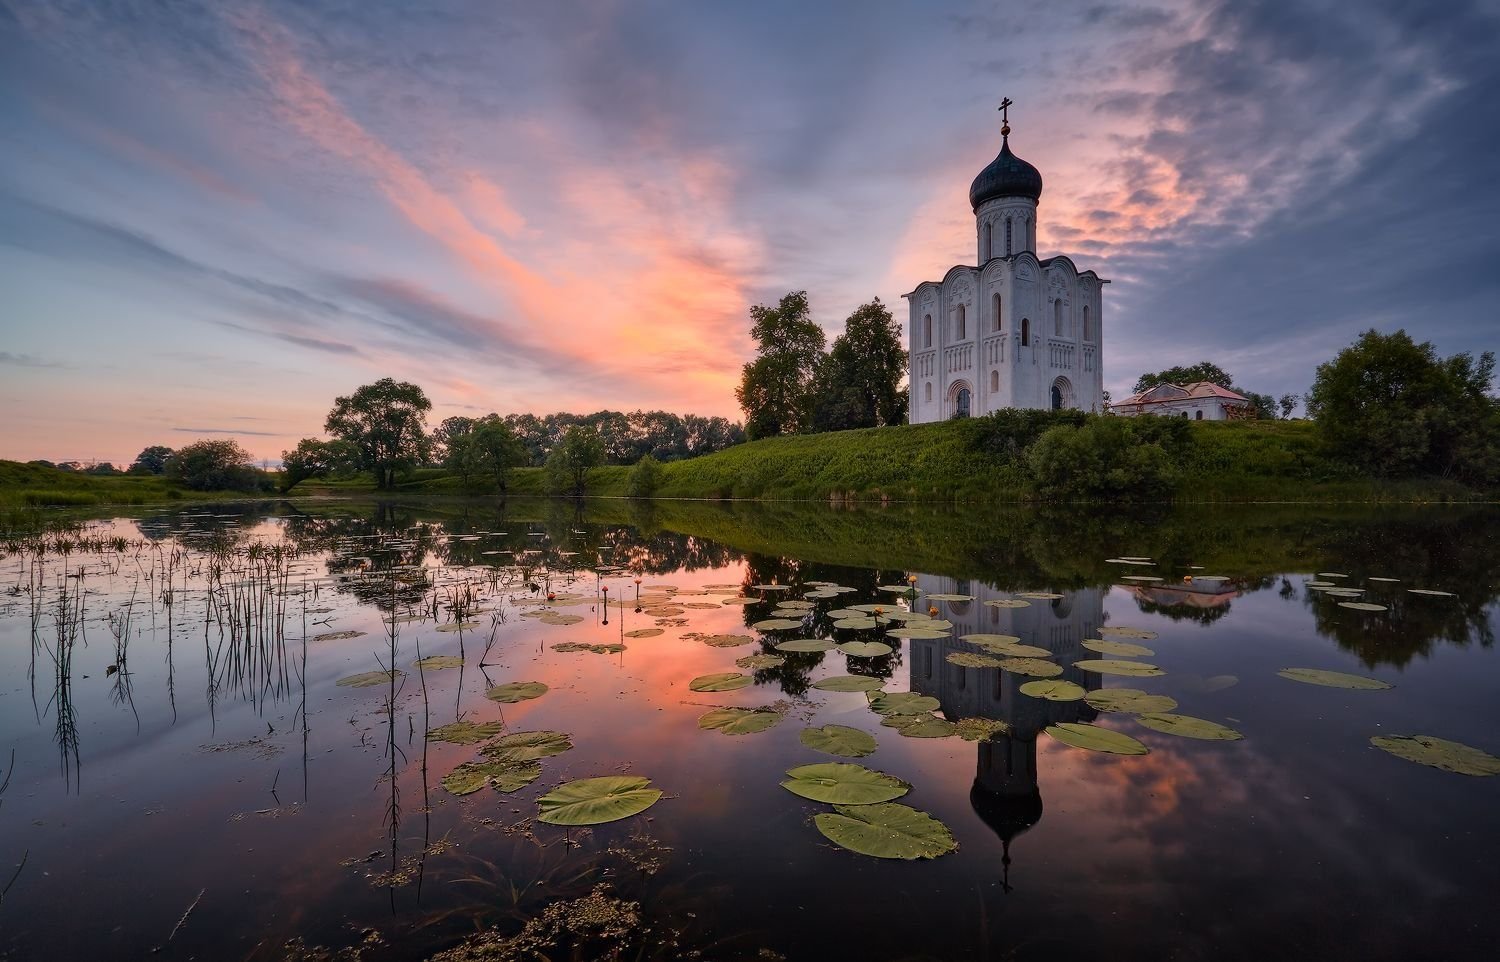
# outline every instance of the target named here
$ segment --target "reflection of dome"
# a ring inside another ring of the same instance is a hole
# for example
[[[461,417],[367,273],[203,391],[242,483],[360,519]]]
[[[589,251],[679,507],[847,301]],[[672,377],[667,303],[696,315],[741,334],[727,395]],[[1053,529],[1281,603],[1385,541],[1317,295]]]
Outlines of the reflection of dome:
[[[976,813],[996,834],[1006,844],[1039,822],[1043,813],[1043,804],[1039,788],[1033,788],[1030,793],[1014,795],[1002,795],[989,792],[976,780],[970,792],[971,805]]]
[[[1042,178],[1037,168],[1013,154],[1009,148],[1008,136],[1003,138],[1001,151],[997,157],[977,175],[970,188],[971,206],[976,210],[988,200],[1004,197],[1022,197],[1037,201],[1042,191]]]

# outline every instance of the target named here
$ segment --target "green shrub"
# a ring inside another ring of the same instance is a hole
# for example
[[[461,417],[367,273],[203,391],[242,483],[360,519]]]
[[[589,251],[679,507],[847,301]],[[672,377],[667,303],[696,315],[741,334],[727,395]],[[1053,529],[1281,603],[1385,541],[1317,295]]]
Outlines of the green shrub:
[[[626,492],[629,498],[651,498],[659,489],[663,479],[663,470],[661,464],[648,453],[630,470],[627,481]]]
[[[1037,496],[1045,500],[1075,501],[1094,500],[1159,500],[1171,498],[1181,477],[1179,466],[1184,451],[1191,443],[1191,427],[1186,420],[1154,417],[1125,418],[1092,416],[1080,426],[1058,425],[1045,431],[1028,452],[1027,461],[1033,473]]]

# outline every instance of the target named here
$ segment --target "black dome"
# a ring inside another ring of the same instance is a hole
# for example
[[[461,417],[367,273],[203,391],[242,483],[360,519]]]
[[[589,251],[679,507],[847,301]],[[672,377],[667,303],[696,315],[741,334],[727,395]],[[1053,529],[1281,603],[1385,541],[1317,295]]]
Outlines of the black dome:
[[[1035,201],[1039,200],[1043,184],[1039,171],[1029,163],[1015,156],[1008,147],[1008,137],[1003,137],[1001,150],[995,159],[979,173],[972,183],[969,194],[971,205],[976,211],[986,201],[1002,197],[1024,197]]]

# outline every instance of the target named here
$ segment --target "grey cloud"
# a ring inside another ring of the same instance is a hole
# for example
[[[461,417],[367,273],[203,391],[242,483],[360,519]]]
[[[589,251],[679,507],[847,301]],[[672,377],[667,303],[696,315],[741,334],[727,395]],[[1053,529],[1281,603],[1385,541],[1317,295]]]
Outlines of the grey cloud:
[[[252,430],[225,428],[179,427],[173,427],[169,429],[174,432],[204,435],[236,435],[273,437],[280,436],[279,432],[256,431]]]
[[[0,364],[22,367],[37,368],[62,368],[66,366],[61,362],[48,360],[29,354],[0,351]]]

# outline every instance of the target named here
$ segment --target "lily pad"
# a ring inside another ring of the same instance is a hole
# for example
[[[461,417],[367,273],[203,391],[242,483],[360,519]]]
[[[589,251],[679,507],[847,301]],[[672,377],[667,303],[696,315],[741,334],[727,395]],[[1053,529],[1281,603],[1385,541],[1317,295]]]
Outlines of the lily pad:
[[[799,653],[811,653],[828,651],[836,647],[835,643],[827,639],[796,639],[779,643],[774,646],[777,651]]]
[[[389,684],[394,677],[399,677],[405,674],[399,671],[371,671],[344,677],[337,680],[336,685],[342,687],[363,688]]]
[[[1063,673],[1063,667],[1052,662],[1037,658],[1012,657],[1003,660],[1001,666],[1005,670],[1016,674],[1046,678],[1054,677]]]
[[[787,771],[788,779],[782,782],[782,786],[795,794],[815,801],[843,805],[863,805],[889,801],[904,795],[912,788],[910,784],[893,776],[852,763],[818,763],[794,768]]]
[[[739,735],[763,732],[778,724],[782,717],[780,713],[768,710],[757,710],[737,708],[720,708],[709,711],[698,718],[698,727],[703,730],[716,730],[728,735]]]
[[[1139,645],[1122,642],[1094,639],[1087,639],[1082,642],[1083,647],[1092,651],[1120,657],[1137,657],[1154,655],[1154,651]]]
[[[925,738],[944,738],[954,736],[958,734],[957,726],[953,723],[941,718],[927,714],[909,724],[898,726],[898,733],[904,737]]]
[[[813,683],[811,687],[819,690],[839,692],[868,692],[883,688],[885,681],[879,678],[857,675],[844,675],[825,678]]]
[[[1370,612],[1378,612],[1388,610],[1387,606],[1369,602],[1349,601],[1338,602],[1338,606],[1355,610]]]
[[[1087,750],[1113,754],[1136,755],[1149,754],[1149,748],[1132,737],[1110,729],[1083,723],[1060,723],[1046,727],[1046,733],[1070,746]]]
[[[1117,689],[1102,689],[1089,692],[1083,697],[1087,704],[1099,711],[1133,713],[1168,712],[1177,707],[1177,701],[1169,696],[1149,693],[1137,689],[1119,688]]]
[[[498,721],[479,723],[461,720],[428,730],[427,735],[428,740],[464,745],[477,743],[493,737],[505,729],[504,723]]]
[[[1475,776],[1491,776],[1500,774],[1500,759],[1484,751],[1464,744],[1426,735],[1375,736],[1370,739],[1371,744],[1402,759],[1456,773]]]
[[[339,631],[327,632],[313,636],[311,640],[315,642],[319,642],[350,639],[362,636],[366,634],[366,632],[354,630]]]
[[[837,649],[847,655],[866,658],[881,657],[891,654],[894,650],[891,646],[878,642],[853,641],[837,644]]]
[[[991,607],[1009,609],[1029,607],[1031,602],[1019,599],[997,599],[983,602],[984,605]]]
[[[1137,721],[1144,726],[1164,733],[1205,740],[1241,740],[1244,736],[1239,732],[1209,720],[1184,715],[1167,713],[1144,713],[1137,716]]]
[[[752,677],[739,672],[726,672],[702,675],[695,678],[689,683],[689,689],[696,692],[720,692],[736,690],[749,686],[754,682]]]
[[[944,657],[947,662],[961,667],[981,669],[986,668],[999,668],[1004,664],[1003,660],[996,657],[968,652],[951,652]]]
[[[959,719],[955,724],[957,734],[966,741],[985,741],[996,735],[1009,734],[1011,729],[1009,724],[1001,720],[977,717]]]
[[[909,624],[888,630],[886,634],[890,637],[911,640],[929,640],[945,638],[950,636],[949,630],[926,627],[920,623],[915,625]]]
[[[754,654],[737,659],[735,663],[738,667],[755,670],[778,667],[785,664],[786,658],[777,655],[765,654]]]
[[[569,733],[542,730],[534,731],[516,732],[503,737],[482,749],[482,753],[489,755],[498,755],[517,760],[532,760],[560,754],[573,748]]]
[[[1076,701],[1085,697],[1086,691],[1080,686],[1067,680],[1037,680],[1021,684],[1019,689],[1022,694],[1051,701]]]
[[[464,762],[442,779],[444,789],[455,795],[470,794],[486,786],[508,793],[520,790],[535,781],[542,773],[541,765],[533,760],[507,758],[489,762]]]
[[[832,813],[820,813],[814,817],[815,826],[830,841],[853,852],[877,858],[906,860],[931,859],[956,851],[958,846],[950,831],[944,824],[925,813],[900,804],[879,803],[856,806],[837,805]]]
[[[803,729],[799,737],[802,744],[811,749],[838,756],[859,758],[871,754],[877,749],[877,742],[873,736],[859,729],[831,724]]]
[[[925,597],[930,601],[955,602],[966,602],[974,600],[974,596],[965,594],[929,594]]]
[[[731,634],[717,634],[700,638],[703,644],[713,647],[725,648],[742,646],[753,643],[755,639],[751,636]]]
[[[1409,593],[1434,597],[1455,597],[1455,593],[1440,590],[1413,588],[1408,590]]]
[[[625,632],[624,637],[634,639],[656,637],[665,633],[665,629],[659,628],[643,628]]]
[[[836,629],[847,630],[867,630],[877,627],[881,622],[873,617],[867,618],[861,617],[859,618],[848,618],[834,621],[832,626]]]
[[[510,704],[538,698],[547,692],[550,688],[542,682],[529,681],[504,683],[490,688],[486,693],[486,698],[496,702]]]
[[[1018,592],[1015,597],[1036,600],[1062,600],[1065,596],[1061,594],[1049,592],[1039,592]]]
[[[480,626],[480,622],[453,622],[436,627],[436,630],[440,632],[452,632],[467,631],[476,629]],[[583,620],[579,617],[577,620]]]
[[[1157,666],[1148,663],[1107,659],[1089,659],[1074,662],[1074,666],[1086,671],[1104,674],[1134,677],[1158,676],[1166,673]]]
[[[644,811],[656,803],[664,792],[650,787],[650,780],[644,777],[616,775],[581,779],[565,783],[538,799],[538,820],[549,824],[569,826],[595,825],[621,820]]]
[[[754,623],[751,627],[763,631],[789,630],[802,627],[803,621],[789,618],[771,618]]]
[[[413,662],[413,667],[425,670],[435,670],[461,668],[464,663],[463,658],[453,655],[433,655],[423,657]]]
[[[1358,690],[1381,690],[1392,689],[1392,685],[1378,679],[1334,671],[1308,668],[1286,668],[1278,671],[1278,675],[1295,681],[1322,686]]]
[[[1155,640],[1158,636],[1156,632],[1144,629],[1120,626],[1106,626],[1099,629],[1099,634],[1110,637],[1129,638],[1137,640]]]
[[[873,691],[866,694],[870,706],[873,711],[883,715],[902,714],[919,714],[936,710],[941,706],[938,699],[915,692],[877,692]]]

